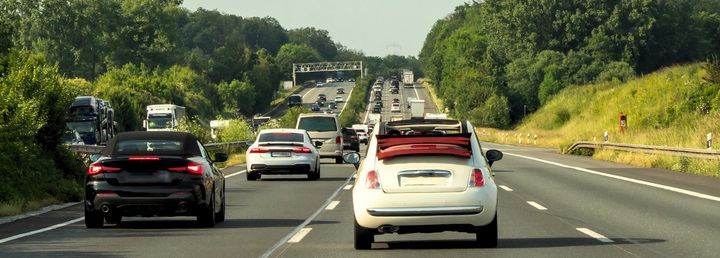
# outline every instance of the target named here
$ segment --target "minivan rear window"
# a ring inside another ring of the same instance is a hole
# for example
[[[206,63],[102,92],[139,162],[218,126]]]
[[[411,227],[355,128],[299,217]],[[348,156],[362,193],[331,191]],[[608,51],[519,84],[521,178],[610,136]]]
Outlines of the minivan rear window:
[[[304,117],[299,120],[298,129],[304,129],[308,131],[338,131],[335,118],[331,117]]]
[[[304,140],[303,135],[298,133],[279,133],[275,132],[273,133],[264,133],[259,136],[258,142],[303,142]]]

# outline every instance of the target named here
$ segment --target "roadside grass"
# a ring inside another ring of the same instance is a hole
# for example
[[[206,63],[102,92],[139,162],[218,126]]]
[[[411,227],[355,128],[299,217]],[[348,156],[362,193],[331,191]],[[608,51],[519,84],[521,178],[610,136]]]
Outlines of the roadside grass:
[[[39,210],[50,205],[61,204],[61,202],[54,198],[51,197],[38,200],[25,202],[20,202],[0,203],[0,217],[13,216],[22,214],[26,212]]]
[[[437,97],[436,90],[432,81],[428,79],[424,78],[422,78],[418,80],[428,91],[432,99],[432,103],[434,103],[435,108],[441,113],[446,113],[445,106],[444,108],[444,103]]]
[[[720,127],[720,112],[717,103],[719,96],[704,96],[698,92],[707,91],[703,77],[706,73],[701,64],[670,67],[626,82],[614,81],[582,86],[569,86],[536,112],[530,115],[515,128],[507,131],[488,128],[477,128],[482,140],[493,142],[558,149],[559,153],[565,153],[572,144],[579,141],[604,141],[604,132],[608,132],[608,142],[705,149],[706,145],[706,134],[718,135]],[[607,150],[596,150],[592,158],[646,167],[659,168],[701,175],[720,177],[720,166],[716,160],[712,160],[656,155]],[[626,114],[628,123],[626,133],[619,130],[619,114]],[[534,140],[537,134],[537,145]],[[523,135],[518,139],[517,134]],[[529,144],[527,137],[530,133]]]
[[[229,154],[228,160],[225,162],[219,163],[215,165],[219,168],[224,168],[228,167],[245,163],[246,159],[246,155],[243,151],[243,153],[233,153]]]

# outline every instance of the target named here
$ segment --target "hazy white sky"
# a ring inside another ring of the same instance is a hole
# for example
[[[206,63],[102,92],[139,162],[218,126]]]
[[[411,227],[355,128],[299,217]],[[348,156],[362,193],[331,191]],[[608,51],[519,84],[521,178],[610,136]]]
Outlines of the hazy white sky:
[[[261,17],[269,16],[277,19],[285,29],[291,29],[303,27],[311,27],[327,30],[332,39],[351,49],[359,50],[367,55],[383,57],[392,54],[404,56],[418,56],[427,34],[437,20],[445,17],[453,12],[456,7],[470,0],[305,0],[301,1],[293,0],[184,0],[183,6],[193,11],[200,7],[210,10],[217,10],[223,13],[232,14],[244,17],[256,16]]]

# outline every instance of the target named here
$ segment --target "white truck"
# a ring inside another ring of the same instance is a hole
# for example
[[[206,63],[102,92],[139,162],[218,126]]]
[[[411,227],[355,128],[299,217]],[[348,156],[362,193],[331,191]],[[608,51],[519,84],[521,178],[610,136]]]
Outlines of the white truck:
[[[148,131],[175,131],[178,125],[180,120],[186,116],[186,112],[185,107],[172,104],[160,104],[156,105],[148,105],[146,108],[147,113],[146,116],[146,120],[143,121],[143,127]]]
[[[377,124],[381,122],[381,115],[379,114],[370,114],[368,117],[367,125],[368,124]]]
[[[414,76],[413,71],[408,70],[404,70],[406,71],[403,71],[402,81],[403,83],[403,87],[407,88],[411,88],[414,87]]]
[[[426,113],[424,117],[424,119],[447,119],[447,115],[443,113]]]
[[[420,119],[424,118],[424,108],[425,101],[420,99],[416,99],[414,100],[410,100],[410,103],[411,119]]]
[[[211,133],[211,137],[214,141],[217,137],[217,133],[218,129],[229,126],[229,120],[211,120],[210,123]]]

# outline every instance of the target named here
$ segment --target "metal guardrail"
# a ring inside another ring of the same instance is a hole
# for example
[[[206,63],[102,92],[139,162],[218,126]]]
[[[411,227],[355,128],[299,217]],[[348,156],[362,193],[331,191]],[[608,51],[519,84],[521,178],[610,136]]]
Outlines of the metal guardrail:
[[[632,144],[613,143],[605,142],[592,142],[585,141],[574,143],[568,150],[569,153],[582,148],[589,148],[594,149],[601,148],[632,152],[639,152],[651,154],[657,154],[687,157],[707,159],[720,159],[720,150],[697,149],[693,148],[686,148],[663,146],[655,146]]]
[[[250,145],[253,142],[247,141],[233,141],[235,142],[212,143],[204,145],[207,151],[214,151],[223,149],[228,148],[232,148],[236,149],[240,148],[244,148]],[[90,154],[99,153],[106,147],[99,145],[68,145],[68,147],[71,151],[79,153],[85,153]]]

